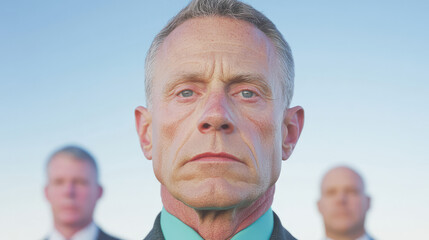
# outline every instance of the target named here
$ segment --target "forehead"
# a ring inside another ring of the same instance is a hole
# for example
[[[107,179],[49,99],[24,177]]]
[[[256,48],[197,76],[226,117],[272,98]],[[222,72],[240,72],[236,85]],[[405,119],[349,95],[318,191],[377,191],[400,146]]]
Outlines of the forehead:
[[[212,44],[213,48],[217,43],[223,43],[224,41],[234,43],[240,42],[255,45],[252,47],[259,47],[255,51],[260,52],[266,50],[267,46],[267,42],[270,42],[269,38],[261,31],[252,24],[242,20],[233,19],[228,17],[211,16],[209,17],[200,17],[187,20],[172,31],[165,40],[163,46],[171,49],[178,45],[182,47],[187,42],[193,42],[192,46],[196,46],[194,44],[199,42]]]
[[[95,176],[95,170],[93,166],[88,162],[84,160],[79,159],[70,154],[64,153],[60,153],[54,156],[53,156],[49,164],[47,169],[49,177],[68,177],[73,176],[88,177]]]
[[[185,21],[169,34],[162,44],[156,56],[158,69],[158,73],[165,71],[165,65],[169,67],[168,71],[186,71],[186,67],[199,68],[208,63],[200,63],[205,60],[220,60],[224,57],[228,58],[229,64],[238,64],[233,70],[241,69],[247,71],[252,69],[251,65],[257,63],[263,67],[267,68],[271,65],[275,55],[274,46],[271,41],[264,33],[248,22],[225,17],[215,17],[203,17],[195,18]],[[250,69],[245,69],[247,65]]]
[[[359,189],[363,189],[363,182],[360,176],[354,171],[350,169],[346,168],[337,168],[328,172],[323,179],[322,184],[322,191],[325,190],[333,188],[339,188],[346,187]]]

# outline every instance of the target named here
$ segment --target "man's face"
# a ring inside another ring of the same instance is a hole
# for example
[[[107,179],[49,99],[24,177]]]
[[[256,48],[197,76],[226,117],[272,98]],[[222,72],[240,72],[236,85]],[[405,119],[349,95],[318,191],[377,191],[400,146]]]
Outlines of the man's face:
[[[277,77],[277,59],[273,44],[261,31],[246,22],[218,17],[206,17],[188,20],[175,29],[165,40],[157,54],[154,70],[152,107],[148,110],[139,106],[136,111],[137,125],[143,150],[148,159],[153,159],[154,172],[158,179],[175,198],[194,208],[201,209],[224,209],[232,207],[249,205],[275,183],[279,176],[282,156],[282,144],[286,139],[288,131],[286,116],[280,82]],[[291,142],[295,143],[299,135],[294,132]]]
[[[318,203],[319,210],[323,217],[326,231],[345,234],[344,233],[354,232],[360,229],[364,229],[365,215],[369,208],[370,200],[368,196],[364,193],[363,183],[360,177],[353,171],[347,168],[340,167],[332,170],[326,175],[322,182],[321,197]]]
[[[60,153],[53,157],[48,167],[48,182],[45,188],[45,194],[51,206],[55,224],[78,227],[82,227],[91,222],[94,210],[97,200],[101,197],[102,189],[99,185],[96,179],[96,173],[94,167],[87,162],[79,160],[68,154]]]

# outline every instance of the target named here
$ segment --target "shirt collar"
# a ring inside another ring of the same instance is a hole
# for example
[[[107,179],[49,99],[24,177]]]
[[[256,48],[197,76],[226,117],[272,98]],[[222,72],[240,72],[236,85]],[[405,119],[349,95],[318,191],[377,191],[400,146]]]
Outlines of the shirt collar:
[[[75,233],[69,240],[95,240],[98,236],[98,232],[99,234],[98,228],[93,221],[89,225]],[[54,228],[48,239],[49,240],[67,240],[61,233]]]
[[[358,240],[371,240],[371,239],[367,233],[364,233],[363,235],[355,239]],[[326,237],[326,240],[333,240],[333,239]]]
[[[161,212],[161,219],[160,221],[163,234],[166,240],[175,239],[200,240],[204,239],[195,231],[190,227],[173,215],[169,213],[163,208]],[[271,208],[260,217],[254,222],[246,228],[242,230],[233,236],[231,240],[254,240],[269,239],[272,233],[274,222],[273,213]]]
[[[365,234],[355,240],[370,240],[370,239],[369,235],[365,233]]]

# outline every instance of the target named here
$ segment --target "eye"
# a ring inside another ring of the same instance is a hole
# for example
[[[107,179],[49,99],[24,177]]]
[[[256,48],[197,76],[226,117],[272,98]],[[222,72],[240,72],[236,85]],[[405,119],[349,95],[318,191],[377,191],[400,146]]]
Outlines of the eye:
[[[58,186],[63,184],[64,183],[64,179],[57,179],[53,180],[53,185],[57,185]]]
[[[76,184],[81,185],[83,186],[88,184],[88,181],[85,179],[76,179],[75,182]]]
[[[186,89],[188,90],[184,90],[182,91],[178,94],[179,96],[187,98],[187,97],[191,97],[194,93],[192,90]]]
[[[243,90],[242,92],[241,90],[241,95],[245,98],[252,98],[255,94],[255,93],[249,90]]]

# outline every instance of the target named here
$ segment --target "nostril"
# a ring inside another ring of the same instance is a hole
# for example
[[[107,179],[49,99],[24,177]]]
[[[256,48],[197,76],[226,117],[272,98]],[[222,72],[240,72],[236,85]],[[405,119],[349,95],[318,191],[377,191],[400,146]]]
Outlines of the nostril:
[[[224,124],[220,127],[225,130],[229,128],[229,125],[228,124]]]
[[[210,128],[210,124],[206,123],[205,122],[202,126],[203,129],[207,129]]]

